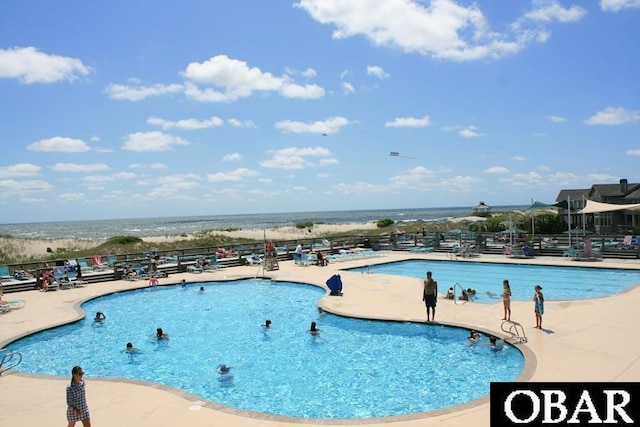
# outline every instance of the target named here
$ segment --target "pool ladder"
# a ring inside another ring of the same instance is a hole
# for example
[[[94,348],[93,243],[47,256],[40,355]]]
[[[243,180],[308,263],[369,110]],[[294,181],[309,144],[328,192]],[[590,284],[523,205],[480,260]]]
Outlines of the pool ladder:
[[[474,300],[472,299],[475,298],[471,295],[467,294],[468,298],[467,300],[459,300],[457,296],[462,295],[462,291],[467,291],[460,284],[456,282],[453,287],[454,287],[454,304],[457,305],[462,305]],[[459,289],[459,293],[458,295],[458,291]]]
[[[21,353],[15,351],[11,351],[6,349],[0,349],[0,354],[6,352],[0,361],[0,375],[5,372],[15,367],[21,363],[22,357]]]
[[[510,335],[510,339],[517,343],[526,343],[528,340],[525,331],[523,327],[520,323],[507,320],[502,322],[501,327],[502,331],[507,333]]]

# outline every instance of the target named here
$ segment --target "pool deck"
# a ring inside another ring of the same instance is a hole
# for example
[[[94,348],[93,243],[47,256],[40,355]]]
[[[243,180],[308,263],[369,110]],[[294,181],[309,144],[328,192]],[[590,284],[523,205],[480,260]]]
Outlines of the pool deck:
[[[640,381],[640,285],[620,295],[588,300],[558,302],[546,301],[542,330],[534,329],[533,302],[512,301],[512,320],[521,323],[529,340],[519,346],[528,357],[522,380],[571,382],[578,381]],[[346,425],[409,427],[440,426],[489,426],[489,397],[450,409],[408,416],[369,420],[295,420],[252,414],[204,402],[198,397],[159,385],[94,378],[87,372],[87,397],[93,425],[155,427],[186,425],[193,427],[228,426],[239,427],[267,427],[301,425]],[[161,285],[178,283],[183,277],[190,282],[241,278],[266,277],[278,280],[306,282],[321,285],[334,273],[340,273],[345,287],[343,297],[324,296],[318,303],[321,308],[337,314],[373,318],[425,322],[426,316],[421,296],[421,280],[385,275],[338,271],[345,268],[406,259],[429,259],[448,260],[446,254],[386,253],[382,256],[334,263],[326,267],[301,267],[289,262],[280,262],[280,270],[263,273],[257,266],[228,268],[200,274],[184,273],[160,280]],[[83,316],[79,306],[84,300],[98,295],[147,286],[145,281],[114,281],[94,284],[81,288],[44,293],[34,291],[6,294],[4,300],[24,299],[26,307],[0,315],[0,349],[16,338],[53,325],[63,324]],[[9,371],[0,376],[0,417],[2,424],[32,427],[47,425],[65,425],[65,389],[70,377],[44,377]],[[501,300],[494,304],[460,304],[441,298],[450,284],[441,283],[437,311],[437,321],[443,324],[464,326],[500,336],[503,311]],[[560,258],[510,259],[500,256],[484,255],[473,259],[462,259],[458,262],[493,262],[569,266],[640,269],[640,260],[609,260],[594,262],[578,262]],[[509,277],[512,287],[518,287],[521,282],[531,283],[536,278]],[[438,271],[433,269],[434,278],[438,280]]]

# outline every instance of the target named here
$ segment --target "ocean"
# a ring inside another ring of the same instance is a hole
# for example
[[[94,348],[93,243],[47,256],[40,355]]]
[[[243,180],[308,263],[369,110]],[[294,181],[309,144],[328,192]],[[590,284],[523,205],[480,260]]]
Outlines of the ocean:
[[[447,208],[428,208],[334,211],[283,213],[233,215],[134,218],[102,220],[45,222],[30,223],[0,224],[0,235],[22,238],[45,239],[57,239],[68,238],[88,240],[106,239],[114,236],[127,235],[140,237],[173,236],[207,230],[248,229],[263,229],[294,225],[301,222],[332,224],[364,223],[389,218],[396,222],[427,221],[436,221],[472,215],[472,207],[451,207]],[[494,213],[526,209],[527,206],[500,206],[492,208]]]

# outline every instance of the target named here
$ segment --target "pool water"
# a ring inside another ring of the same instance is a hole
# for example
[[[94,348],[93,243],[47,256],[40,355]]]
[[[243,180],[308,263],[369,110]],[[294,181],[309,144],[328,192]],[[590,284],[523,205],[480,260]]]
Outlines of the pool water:
[[[602,297],[620,293],[640,284],[640,270],[544,266],[451,261],[408,260],[374,265],[348,270],[374,274],[386,274],[410,277],[423,280],[427,271],[432,271],[434,278],[438,283],[438,293],[445,294],[450,286],[455,288],[458,296],[462,289],[475,288],[477,292],[475,301],[482,303],[494,303],[501,299],[503,279],[509,280],[513,300],[529,301],[533,298],[535,284],[542,286],[545,300],[575,300]],[[461,288],[454,286],[457,282]]]
[[[68,376],[72,365],[82,365],[89,381],[94,377],[129,378],[164,384],[229,407],[281,416],[326,419],[354,419],[412,414],[461,404],[488,394],[490,381],[515,381],[524,367],[524,358],[517,348],[507,345],[500,351],[491,350],[486,337],[472,347],[466,343],[467,331],[463,329],[422,324],[361,320],[318,313],[317,302],[325,293],[315,286],[256,279],[192,284],[185,290],[173,286],[124,292],[97,298],[82,305],[88,318],[68,325],[41,332],[12,343],[9,348],[23,354],[23,361],[18,370],[41,374]],[[169,339],[158,341],[153,334],[159,326],[169,335]],[[322,330],[317,338],[307,332],[312,320]],[[93,323],[93,317],[96,311],[103,311],[108,319],[102,323]],[[221,363],[231,367],[230,375],[219,375],[216,370]],[[137,355],[122,352],[129,341],[140,351]],[[272,322],[272,327],[265,331],[260,327],[268,317]]]

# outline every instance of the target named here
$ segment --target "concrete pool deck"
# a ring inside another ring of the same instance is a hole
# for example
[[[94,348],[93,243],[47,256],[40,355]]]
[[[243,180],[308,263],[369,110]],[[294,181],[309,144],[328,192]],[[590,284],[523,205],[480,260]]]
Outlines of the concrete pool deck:
[[[619,295],[589,300],[553,302],[548,293],[542,330],[534,329],[533,302],[512,301],[512,320],[522,324],[529,341],[519,346],[529,357],[523,378],[532,381],[602,381],[629,382],[640,381],[640,313],[640,285]],[[385,419],[359,420],[285,420],[258,414],[250,414],[204,402],[198,397],[159,385],[136,382],[95,378],[88,372],[86,377],[88,402],[94,426],[128,426],[157,427],[187,425],[195,427],[215,426],[262,427],[301,425],[346,425],[410,427],[437,426],[489,426],[489,397],[445,410]],[[265,277],[277,280],[323,284],[333,273],[340,273],[344,284],[344,297],[323,297],[318,304],[327,311],[350,316],[425,322],[426,314],[421,300],[421,280],[387,275],[338,271],[344,268],[408,259],[448,260],[446,254],[419,254],[399,252],[385,253],[378,257],[333,263],[326,267],[299,267],[290,262],[280,262],[280,270],[264,273]],[[146,281],[116,281],[91,284],[87,287],[44,293],[34,291],[6,294],[4,300],[24,299],[25,307],[0,316],[0,349],[16,338],[38,330],[78,319],[80,303],[94,296],[146,286]],[[70,377],[45,377],[9,371],[0,376],[0,417],[3,425],[37,426],[66,424],[65,388]],[[440,283],[440,297],[437,308],[437,322],[464,326],[501,336],[502,304],[460,304],[441,298],[450,284]],[[586,263],[557,258],[514,260],[499,256],[484,255],[473,259],[462,259],[458,262],[494,262],[568,266],[640,269],[640,260],[609,260]],[[183,278],[190,282],[256,277],[258,266],[229,268],[200,274],[184,273],[160,280],[161,284],[177,283]],[[509,277],[512,287],[534,282],[535,278]],[[433,269],[434,279],[438,279],[437,269]]]

